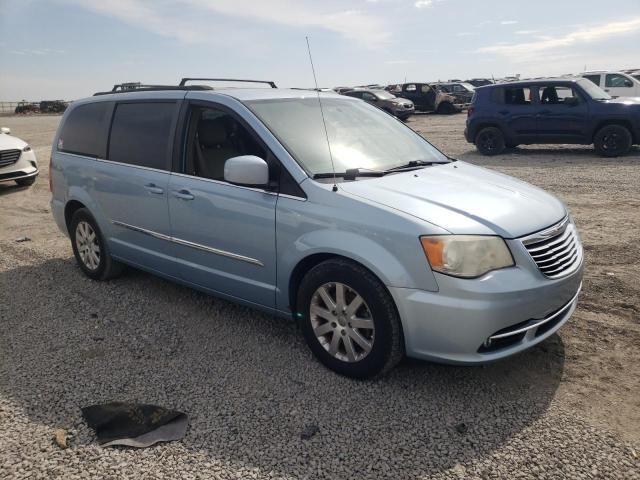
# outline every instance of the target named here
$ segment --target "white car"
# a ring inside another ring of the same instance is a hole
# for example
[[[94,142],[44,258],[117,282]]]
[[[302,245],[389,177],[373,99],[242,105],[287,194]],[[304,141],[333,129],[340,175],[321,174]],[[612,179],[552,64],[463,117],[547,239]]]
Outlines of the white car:
[[[37,161],[35,154],[29,145],[21,139],[10,135],[11,132],[9,128],[3,127],[0,130],[0,182],[14,181],[20,186],[29,186],[33,184],[39,172]]]
[[[629,74],[621,72],[609,71],[595,71],[591,72],[585,72],[579,75],[588,79],[614,97],[640,97],[640,80]]]

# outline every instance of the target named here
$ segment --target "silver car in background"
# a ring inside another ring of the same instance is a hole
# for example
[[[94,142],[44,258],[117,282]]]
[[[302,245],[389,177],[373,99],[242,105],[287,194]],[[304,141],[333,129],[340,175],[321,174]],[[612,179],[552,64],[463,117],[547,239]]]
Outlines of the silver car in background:
[[[522,181],[447,157],[403,123],[361,100],[333,94],[277,89],[190,89],[154,87],[141,92],[107,93],[73,103],[64,115],[54,141],[51,170],[53,214],[61,230],[69,235],[79,267],[91,278],[102,280],[116,276],[125,264],[297,322],[312,352],[324,365],[346,376],[372,377],[393,367],[404,356],[460,364],[477,364],[510,356],[537,344],[557,331],[574,311],[582,281],[583,253],[579,235],[566,207],[556,197]]]

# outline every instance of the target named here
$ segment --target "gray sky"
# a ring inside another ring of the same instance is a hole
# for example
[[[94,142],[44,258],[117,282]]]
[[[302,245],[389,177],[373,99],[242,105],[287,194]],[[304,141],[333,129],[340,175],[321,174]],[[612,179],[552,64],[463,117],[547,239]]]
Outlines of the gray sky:
[[[578,0],[551,1],[489,0],[21,0],[0,0],[0,100],[82,97],[124,81],[162,82],[175,83],[183,76],[217,76],[272,79],[282,86],[311,86],[313,82],[306,52],[305,35],[310,36],[320,86],[395,82],[513,75],[538,76],[581,72],[587,69],[640,68],[640,0],[617,0],[612,9],[601,3]]]

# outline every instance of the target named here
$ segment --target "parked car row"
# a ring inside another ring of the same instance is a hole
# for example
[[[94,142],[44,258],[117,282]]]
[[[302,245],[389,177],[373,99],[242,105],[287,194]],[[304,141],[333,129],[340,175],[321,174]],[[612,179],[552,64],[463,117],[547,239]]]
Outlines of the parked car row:
[[[62,100],[46,100],[38,103],[36,102],[19,102],[14,111],[17,114],[40,113],[62,113],[68,108],[68,103]]]

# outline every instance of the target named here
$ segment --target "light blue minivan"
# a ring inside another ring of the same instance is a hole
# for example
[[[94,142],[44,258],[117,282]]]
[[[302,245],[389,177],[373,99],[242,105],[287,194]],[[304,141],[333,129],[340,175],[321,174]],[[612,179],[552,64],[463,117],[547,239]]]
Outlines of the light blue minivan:
[[[103,280],[116,276],[127,264],[218,296],[297,321],[312,352],[326,366],[349,377],[370,377],[390,369],[404,356],[458,364],[476,364],[503,358],[539,343],[559,329],[574,312],[582,281],[583,253],[579,235],[564,205],[557,198],[524,182],[447,157],[402,122],[361,100],[333,94],[271,88],[218,88],[189,84],[187,78],[178,86],[159,86],[103,93],[73,103],[65,113],[55,138],[51,159],[52,211],[60,230],[69,235],[79,267],[92,279]]]

